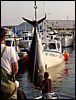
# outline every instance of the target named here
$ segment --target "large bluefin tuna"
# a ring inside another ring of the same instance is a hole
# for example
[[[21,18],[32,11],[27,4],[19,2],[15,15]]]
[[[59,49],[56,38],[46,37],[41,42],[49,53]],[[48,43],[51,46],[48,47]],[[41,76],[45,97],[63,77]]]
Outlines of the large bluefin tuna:
[[[27,66],[28,74],[31,80],[34,84],[35,86],[38,85],[36,86],[40,85],[40,84],[43,79],[43,75],[45,70],[45,66],[43,58],[43,49],[41,41],[39,37],[39,34],[37,30],[38,24],[39,24],[46,19],[46,16],[38,21],[36,20],[37,18],[36,14],[36,10],[37,6],[36,5],[36,0],[35,3],[35,7],[34,5],[35,11],[35,20],[33,21],[31,21],[27,19],[23,18],[23,19],[32,25],[33,25],[34,29],[34,33],[33,38],[30,49],[29,54],[29,58],[30,56],[29,62]]]
[[[45,66],[43,56],[43,49],[41,41],[39,37],[39,34],[35,32],[34,35],[31,46],[29,53],[30,58],[29,61],[28,66],[27,64],[28,73],[32,82],[35,84],[33,85],[40,85],[40,84],[43,79],[43,75],[45,70]]]
[[[35,7],[34,5],[35,11],[35,20],[33,21],[27,20],[29,19],[23,18],[23,20],[24,20],[31,24],[31,26],[32,24],[34,28],[34,32],[33,39],[31,45],[29,53],[28,51],[29,58],[29,62],[28,60],[27,67],[28,75],[31,80],[31,82],[33,82],[35,86],[39,86],[41,82],[43,79],[43,75],[45,70],[45,66],[43,58],[43,49],[41,41],[39,37],[39,34],[37,30],[38,24],[39,24],[44,20],[46,19],[46,16],[38,21],[36,19],[36,10],[37,6],[36,5],[36,0],[35,2]],[[24,61],[22,58],[23,62],[22,60],[23,64],[22,62],[23,65]],[[18,61],[19,63],[20,65],[20,61]]]

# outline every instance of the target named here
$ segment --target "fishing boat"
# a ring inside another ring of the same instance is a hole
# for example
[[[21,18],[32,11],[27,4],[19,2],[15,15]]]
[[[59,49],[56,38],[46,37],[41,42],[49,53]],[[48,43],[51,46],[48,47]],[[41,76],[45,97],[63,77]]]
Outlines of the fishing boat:
[[[65,32],[61,33],[61,38],[62,46],[64,47],[68,47],[73,46],[74,40],[74,36],[72,32]]]
[[[51,41],[46,43],[47,45],[45,50],[44,51],[44,57],[45,59],[44,60],[45,64],[46,68],[45,66],[46,71],[48,71],[50,75],[52,80],[54,80],[56,77],[57,73],[61,73],[59,71],[64,68],[64,58],[62,52],[61,42],[57,40],[53,39]],[[58,77],[58,76],[57,75],[57,77]]]
[[[33,33],[28,31],[26,32],[22,32],[21,37],[22,38],[23,38],[20,43],[22,44],[23,48],[29,49],[30,47],[33,36]]]
[[[11,30],[8,29],[6,36],[5,42],[6,44],[6,46],[10,46],[14,47],[17,53],[20,53],[19,44],[22,39],[23,38],[19,38],[16,36],[14,34]],[[9,35],[9,33],[10,33],[10,34]]]
[[[53,80],[58,76],[55,74],[62,70],[65,66],[64,59],[64,57],[60,49],[61,46],[59,41],[57,40],[50,40],[52,41],[48,42],[47,47],[46,49],[43,48],[41,40],[39,36],[39,33],[37,29],[38,25],[39,24],[46,19],[46,14],[45,17],[41,19],[38,21],[37,20],[36,11],[37,7],[36,4],[36,0],[35,2],[35,7],[34,5],[35,11],[35,20],[33,21],[27,19],[23,17],[22,16],[23,20],[24,20],[31,24],[31,26],[32,24],[34,28],[34,32],[32,42],[30,47],[29,52],[28,54],[30,59],[29,60],[28,65],[27,63],[27,67],[29,78],[30,78],[32,83],[36,86],[39,86],[41,83],[44,77],[42,76],[44,76],[44,72],[47,71],[48,71],[52,80]]]

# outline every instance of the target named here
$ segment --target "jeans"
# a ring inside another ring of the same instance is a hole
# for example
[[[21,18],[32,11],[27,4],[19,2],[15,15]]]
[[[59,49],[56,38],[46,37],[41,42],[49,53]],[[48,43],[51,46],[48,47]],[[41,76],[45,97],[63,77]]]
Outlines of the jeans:
[[[52,97],[51,93],[43,93],[42,96],[43,99],[52,99]]]

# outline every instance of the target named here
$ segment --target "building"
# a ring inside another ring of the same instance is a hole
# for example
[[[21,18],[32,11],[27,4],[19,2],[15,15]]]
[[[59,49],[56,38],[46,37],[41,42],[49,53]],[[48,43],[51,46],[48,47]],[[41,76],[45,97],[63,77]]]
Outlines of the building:
[[[51,28],[58,31],[59,32],[66,31],[64,30],[68,31],[75,32],[75,20],[47,20],[43,21],[43,23],[40,23],[38,27],[39,32],[40,31],[43,31],[45,29],[50,29]],[[32,31],[33,27],[33,26],[26,22],[24,22],[20,24],[15,26],[17,31],[17,32],[21,34],[23,32],[28,31]],[[11,27],[14,28],[14,26]]]
[[[62,31],[68,30],[66,31],[73,31],[74,33],[75,27],[75,20],[47,20],[47,30],[50,26],[51,27],[55,30]]]
[[[38,26],[39,30],[41,30],[45,29],[45,28],[48,29],[51,27],[55,30],[62,31],[66,31],[64,30],[71,31],[75,31],[75,20],[47,20],[45,21]],[[26,22],[25,22],[21,23],[21,24],[16,26],[18,31],[20,32],[21,31],[32,31],[33,26]],[[43,29],[43,25],[44,27]],[[43,24],[44,22],[44,25]]]

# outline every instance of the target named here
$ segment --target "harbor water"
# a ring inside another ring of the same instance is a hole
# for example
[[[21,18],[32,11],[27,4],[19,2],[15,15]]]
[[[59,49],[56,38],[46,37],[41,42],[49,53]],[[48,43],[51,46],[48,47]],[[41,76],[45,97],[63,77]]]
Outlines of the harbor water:
[[[56,80],[52,82],[52,91],[58,92],[61,93],[72,96],[76,97],[75,96],[75,48],[73,47],[67,47],[69,48],[64,48],[65,51],[65,49],[69,52],[70,56],[70,57],[67,64],[65,64],[65,67],[63,71],[62,70],[62,74],[58,75],[57,79]],[[41,91],[33,88],[32,86],[32,82],[31,84],[30,80],[28,80],[27,72],[24,73],[26,74],[19,74],[16,78],[19,82],[20,83],[20,87],[25,93],[28,99],[32,99],[37,97],[41,95]],[[65,74],[65,69],[67,69],[67,71]]]

